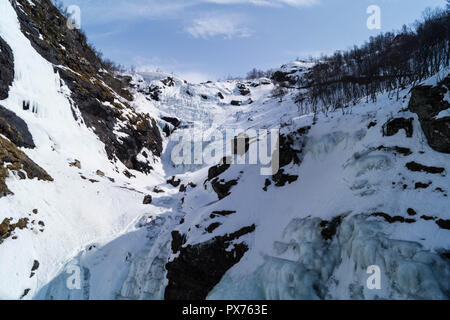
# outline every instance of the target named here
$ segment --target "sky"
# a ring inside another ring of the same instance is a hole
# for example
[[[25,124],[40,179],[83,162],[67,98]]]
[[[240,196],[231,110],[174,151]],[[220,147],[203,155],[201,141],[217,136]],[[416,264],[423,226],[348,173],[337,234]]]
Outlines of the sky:
[[[364,43],[369,37],[384,32],[400,29],[404,24],[411,25],[427,7],[445,7],[445,0],[62,0],[65,6],[76,5],[81,9],[81,26],[88,36],[88,40],[108,58],[127,67],[133,67],[141,71],[160,71],[175,74],[191,82],[223,79],[229,76],[243,76],[253,68],[265,70],[278,67],[295,59],[331,53]],[[367,21],[373,13],[367,13],[368,6],[379,6],[381,19],[380,29],[368,29]]]

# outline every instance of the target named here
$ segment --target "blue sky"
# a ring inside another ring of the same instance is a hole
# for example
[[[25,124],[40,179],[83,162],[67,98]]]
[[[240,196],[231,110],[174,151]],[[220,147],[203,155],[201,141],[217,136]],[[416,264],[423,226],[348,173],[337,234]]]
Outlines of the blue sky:
[[[134,66],[138,69],[154,71],[158,69],[165,72],[175,73],[190,81],[197,82],[232,76],[243,76],[252,68],[267,69],[277,67],[298,57],[318,56],[322,53],[329,53],[362,43],[371,36],[378,33],[400,28],[404,24],[408,25],[421,16],[422,12],[428,7],[444,6],[445,0],[63,0],[65,5],[78,5],[81,9],[81,23],[90,41],[109,58],[126,66]],[[381,30],[369,30],[365,24],[369,16],[366,12],[369,5],[378,5],[381,9]]]

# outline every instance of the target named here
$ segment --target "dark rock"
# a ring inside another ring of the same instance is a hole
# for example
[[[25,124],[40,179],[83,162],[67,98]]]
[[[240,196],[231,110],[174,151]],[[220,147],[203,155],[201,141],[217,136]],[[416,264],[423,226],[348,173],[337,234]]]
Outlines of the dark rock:
[[[311,127],[307,126],[309,127],[304,127],[299,129],[295,132],[288,135],[281,135],[279,142],[279,167],[282,168],[288,165],[292,162],[298,166],[301,162],[299,155],[302,151],[301,149],[296,149],[293,147],[295,140],[304,140],[304,136],[308,133]],[[299,145],[304,145],[306,141],[302,141]]]
[[[319,224],[322,229],[321,234],[323,239],[326,240],[331,240],[336,233],[337,229],[342,222],[344,216],[338,216],[334,218],[333,217],[332,221],[323,221]]]
[[[211,215],[210,216],[211,219],[213,219],[219,216],[226,216],[236,213],[236,211],[222,210],[224,211],[213,211]]]
[[[175,85],[174,79],[171,77],[169,77],[163,80],[161,80],[162,83],[167,86],[172,87]]]
[[[276,174],[272,176],[273,181],[275,182],[275,186],[280,187],[282,187],[286,185],[286,183],[289,183],[290,184],[298,180],[298,176],[296,175],[285,174],[284,171],[284,169],[280,169]]]
[[[231,158],[227,157],[224,157],[219,164],[208,169],[208,180],[211,180],[216,177],[223,173],[230,168],[231,164]]]
[[[153,188],[153,192],[158,193],[164,193],[164,190],[160,189],[156,186]]]
[[[444,84],[449,82],[450,77],[448,76],[444,80],[435,87],[427,86],[417,86],[411,90],[411,98],[409,102],[409,110],[417,114],[419,118],[420,124],[430,147],[439,152],[446,153],[450,153],[450,117],[446,117],[439,119],[434,118],[442,111],[450,108],[450,103],[444,100],[445,95],[449,89]]]
[[[404,156],[407,156],[412,154],[412,151],[408,148],[395,146],[393,147],[386,147],[382,145],[376,148],[376,149],[390,152],[394,152],[400,154]]]
[[[165,125],[163,129],[164,134],[165,132],[166,137],[169,137],[170,136],[172,132],[169,126],[167,125]]]
[[[81,169],[81,162],[79,160],[75,159],[74,161],[69,163],[70,168],[71,167],[75,167],[79,169]]]
[[[218,92],[218,95],[219,99],[223,100],[224,98],[223,94],[220,92]]]
[[[378,213],[373,213],[372,216],[385,218],[384,219],[389,223],[393,223],[397,222],[404,223],[412,223],[416,222],[416,220],[402,217],[403,216],[393,216],[393,217],[383,212],[376,212]]]
[[[287,135],[280,135],[279,140],[279,169],[277,173],[272,176],[272,180],[275,182],[275,186],[280,187],[286,186],[286,182],[290,184],[297,181],[298,177],[299,176],[295,175],[286,174],[283,168],[284,167],[292,163],[296,165],[300,165],[301,163],[302,148],[305,146],[308,132],[312,128],[308,126],[298,129],[298,130]],[[293,144],[297,144],[301,149],[295,149]],[[267,189],[268,185],[264,188]]]
[[[158,86],[152,85],[154,86],[149,87],[147,94],[149,95],[151,99],[156,101],[160,101],[160,95],[162,92],[160,87]]]
[[[227,182],[223,180],[218,180],[220,179],[216,178],[211,183],[213,189],[216,193],[218,196],[219,200],[220,200],[226,197],[231,194],[230,189],[234,186],[238,184],[238,180],[231,180]]]
[[[26,229],[24,228],[28,228],[27,227],[29,219],[27,218],[21,218],[21,220],[20,218],[16,224],[12,226],[13,229],[17,228],[21,230]]]
[[[24,171],[29,179],[39,178],[37,180],[49,181],[53,181],[53,178],[43,169],[31,160],[23,151],[19,150],[15,144],[5,139],[0,136],[0,197],[9,195],[13,193],[6,187],[6,179],[9,175],[9,171],[18,172]]]
[[[146,205],[151,204],[152,202],[152,197],[151,195],[147,195],[144,197],[143,204]]]
[[[166,264],[168,284],[165,290],[165,300],[204,300],[208,294],[221,279],[226,272],[234,265],[239,262],[248,249],[247,245],[243,243],[236,243],[237,239],[255,230],[255,224],[241,229],[231,234],[227,234],[223,236],[218,236],[207,242],[194,245],[183,246],[186,240],[185,236],[180,235],[177,231],[172,232],[172,249],[174,253],[179,253],[177,257],[172,261]],[[232,242],[234,246],[232,250],[227,250]]]
[[[231,105],[236,106],[240,106],[242,105],[242,101],[232,100],[230,103]]]
[[[450,220],[446,220],[440,219],[436,221],[436,224],[442,229],[450,230]]]
[[[0,238],[1,238],[9,232],[10,226],[10,219],[6,218],[5,217],[0,225]]]
[[[446,153],[450,153],[450,117],[446,117],[439,119],[434,118],[442,111],[450,108],[450,103],[444,100],[444,96],[448,90],[444,85],[444,83],[448,83],[450,78],[448,75],[437,87],[425,86],[417,86],[411,90],[411,98],[409,104],[409,110],[417,114],[423,131],[431,148],[439,152]]]
[[[22,299],[31,291],[31,290],[32,289],[29,288],[25,289],[21,297],[19,298]]]
[[[435,167],[431,167],[427,166],[414,162],[410,162],[406,164],[407,169],[414,172],[426,172],[432,174],[444,174],[445,172],[445,168]]]
[[[9,88],[12,84],[14,79],[14,58],[13,53],[9,45],[0,37],[0,100],[8,99],[9,93]]]
[[[296,81],[295,77],[292,77],[292,73],[285,72],[279,71],[275,71],[277,72],[274,72],[271,78],[274,82],[281,83],[287,83],[291,85],[293,85],[297,82]]]
[[[175,128],[179,127],[179,126],[181,123],[182,122],[178,119],[173,117],[162,117],[161,119],[169,123],[175,127]]]
[[[237,87],[241,95],[245,96],[250,94],[251,93],[249,89],[247,88],[245,84],[240,83],[236,85],[238,86]]]
[[[34,259],[33,265],[31,270],[32,272],[37,270],[38,269],[40,265],[39,261],[35,260]]]
[[[175,176],[172,176],[171,178],[166,181],[169,184],[175,187],[178,187],[180,185],[181,181],[180,179],[176,180]]]
[[[419,182],[415,183],[415,189],[425,189],[429,187],[432,183],[433,182],[426,183]]]
[[[219,222],[214,222],[205,229],[208,233],[211,233],[221,225],[221,223]]]
[[[450,251],[448,250],[442,250],[444,249],[438,251],[439,254],[442,258],[450,260]]]
[[[266,179],[265,182],[265,186],[264,184],[263,190],[267,192],[268,188],[272,183],[271,183],[270,179]]]
[[[172,231],[171,236],[172,234],[172,241],[171,246],[173,254],[174,253],[176,253],[181,250],[182,246],[186,243],[186,237],[185,235],[181,235],[178,231]]]
[[[386,136],[392,136],[398,133],[399,130],[404,129],[407,137],[409,138],[412,137],[413,133],[413,118],[405,119],[407,118],[397,118],[389,120],[387,123],[386,122],[383,126],[383,135]]]
[[[127,170],[124,170],[123,173],[128,179],[135,178],[136,176],[132,174]]]
[[[377,122],[375,121],[373,121],[369,123],[368,128],[369,129],[376,126],[377,124]]]
[[[5,136],[18,147],[35,148],[35,145],[31,134],[26,123],[13,112],[7,109],[0,105],[0,134],[3,134]]]

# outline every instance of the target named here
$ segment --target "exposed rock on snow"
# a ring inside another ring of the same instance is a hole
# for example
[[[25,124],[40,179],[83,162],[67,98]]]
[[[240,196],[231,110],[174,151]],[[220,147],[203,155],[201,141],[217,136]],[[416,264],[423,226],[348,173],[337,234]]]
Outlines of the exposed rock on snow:
[[[31,134],[26,123],[13,112],[7,109],[0,105],[0,134],[3,134],[5,136],[18,147],[35,148],[35,145]]]
[[[152,202],[152,197],[151,195],[147,195],[144,197],[143,204],[146,205],[151,204]]]
[[[178,232],[173,232],[172,249],[174,253],[179,253],[178,257],[171,261],[165,266],[168,271],[167,276],[169,282],[165,291],[165,298],[171,300],[194,300],[205,299],[208,294],[211,290],[220,280],[227,270],[238,262],[249,248],[245,244],[236,242],[240,237],[254,231],[256,226],[252,225],[241,229],[233,233],[216,237],[208,242],[196,245],[191,245],[183,246],[184,240]]]
[[[43,169],[35,163],[24,153],[16,147],[16,145],[0,136],[0,197],[14,193],[6,186],[6,178],[9,177],[9,171],[17,173],[24,171],[29,179],[37,178],[38,180],[49,181],[53,181],[53,178]]]
[[[423,165],[419,163],[412,161],[414,162],[408,162],[406,165],[407,169],[414,172],[424,172],[432,174],[441,174],[445,175],[445,168],[429,166]]]
[[[12,51],[9,45],[0,37],[0,100],[3,100],[7,98],[9,89],[14,79],[14,59]]]
[[[110,160],[120,159],[127,168],[149,173],[153,168],[148,161],[144,162],[137,160],[138,155],[145,147],[156,156],[160,156],[162,149],[162,139],[155,121],[149,115],[136,112],[130,105],[133,98],[129,90],[130,77],[124,77],[105,70],[103,63],[87,44],[86,37],[76,29],[71,30],[66,27],[66,20],[52,4],[50,0],[44,0],[35,5],[26,0],[18,0],[21,9],[16,10],[24,34],[39,54],[53,64],[55,69],[71,90],[71,97],[80,111],[87,126],[93,128],[95,132],[103,143]],[[116,132],[121,132],[119,137]],[[74,118],[76,114],[74,109]]]
[[[434,150],[445,153],[450,153],[450,117],[435,118],[440,112],[450,108],[450,103],[444,99],[445,95],[450,90],[450,78],[448,75],[443,81],[436,86],[418,86],[412,89],[412,94],[409,105],[409,109],[413,112],[417,113],[424,133],[427,139],[429,144]]]
[[[402,129],[405,131],[407,137],[411,138],[413,134],[413,118],[408,119],[402,118],[394,118],[396,119],[389,120],[383,127],[383,134],[386,136],[392,136],[396,134]]]

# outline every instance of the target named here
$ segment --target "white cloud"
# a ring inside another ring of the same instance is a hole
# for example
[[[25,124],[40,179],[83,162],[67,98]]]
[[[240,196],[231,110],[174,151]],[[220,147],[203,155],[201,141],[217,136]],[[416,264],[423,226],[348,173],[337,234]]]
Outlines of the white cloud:
[[[297,7],[308,6],[318,4],[321,0],[199,0],[202,2],[206,2],[220,4],[228,5],[235,4],[248,4],[258,6],[280,6],[285,5]]]
[[[239,15],[233,14],[214,14],[212,15],[196,19],[195,19],[192,24],[184,30],[196,38],[201,38],[205,39],[217,36],[221,36],[226,39],[230,39],[236,37],[247,37],[251,36],[251,32],[248,27],[245,26],[246,19]]]
[[[91,23],[98,22],[103,23],[113,21],[117,21],[130,20],[138,18],[154,19],[171,18],[179,18],[182,13],[187,9],[206,3],[220,5],[232,5],[245,4],[257,6],[269,6],[276,7],[289,6],[298,7],[314,5],[320,3],[320,0],[173,0],[169,1],[165,0],[105,0],[101,1],[83,0],[63,0],[66,5],[74,4],[79,5],[82,9],[82,14],[87,16]]]

